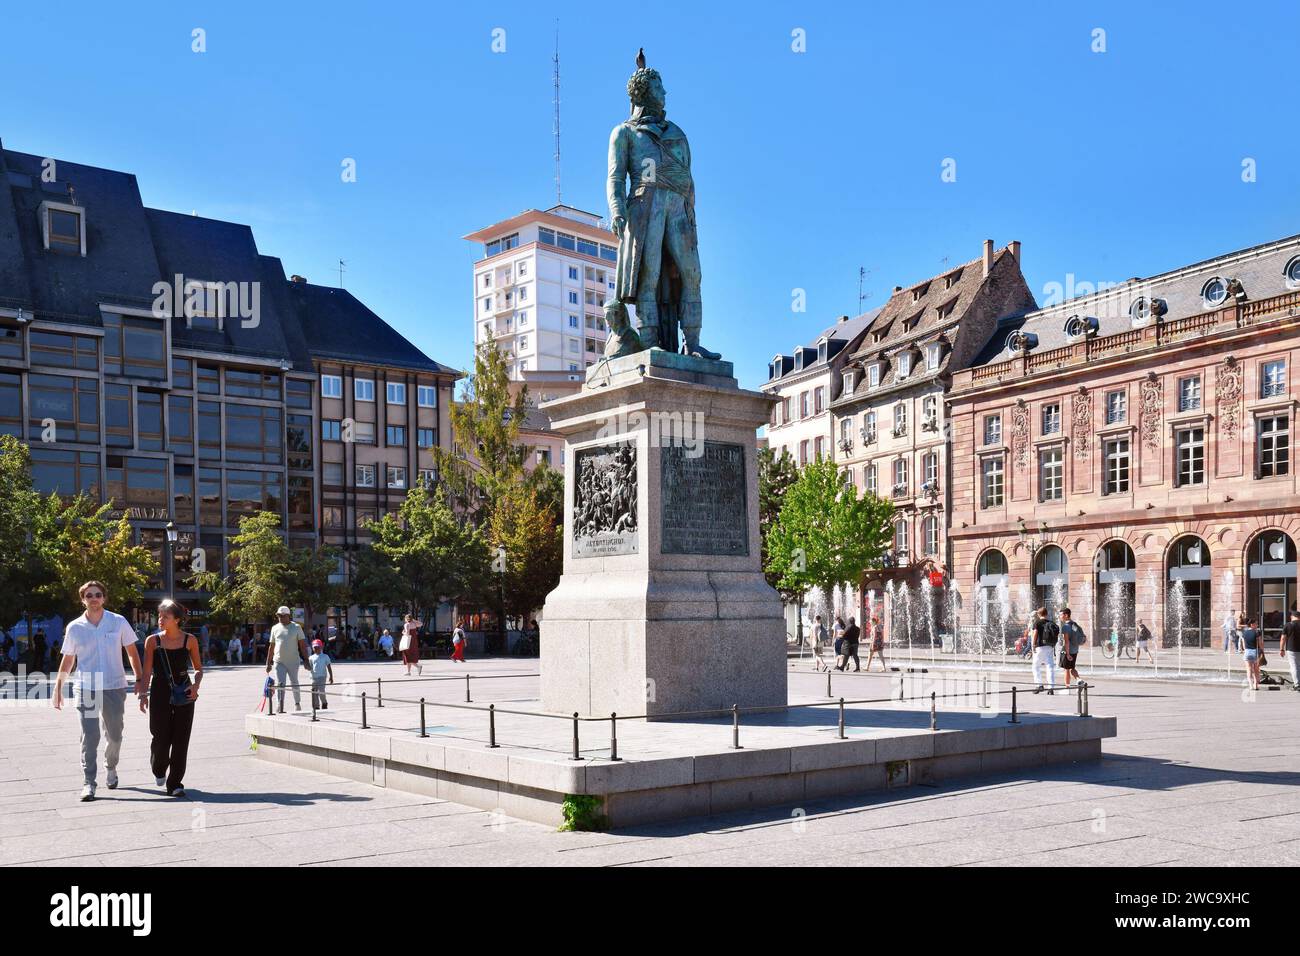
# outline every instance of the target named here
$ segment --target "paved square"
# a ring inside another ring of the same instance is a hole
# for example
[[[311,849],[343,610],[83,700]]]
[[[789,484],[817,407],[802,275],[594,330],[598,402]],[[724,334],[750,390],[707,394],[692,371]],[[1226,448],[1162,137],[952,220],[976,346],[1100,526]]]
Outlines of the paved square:
[[[644,827],[608,834],[567,834],[484,811],[270,763],[252,753],[242,718],[257,705],[263,671],[247,667],[209,670],[191,744],[187,801],[168,800],[153,785],[147,764],[148,722],[138,710],[128,712],[118,791],[99,788],[97,801],[80,804],[75,710],[56,713],[49,704],[0,704],[0,865],[320,865],[451,864],[474,865],[1161,865],[1300,864],[1300,693],[1266,691],[1247,701],[1238,687],[1097,678],[1090,708],[1119,718],[1119,738],[1105,742],[1103,761],[978,779]],[[385,694],[463,702],[464,683],[432,679],[465,672],[437,660],[419,685],[394,685]],[[484,680],[474,685],[474,701],[506,703],[536,696],[536,676]],[[883,676],[836,676],[835,695],[885,697],[890,685]],[[400,678],[400,665],[340,664],[338,679]],[[474,661],[468,666],[475,675],[531,674],[536,661]],[[802,668],[792,672],[791,697],[824,694],[825,680]],[[1029,696],[1023,703],[1032,712],[1072,712],[1073,698]],[[429,724],[457,731],[457,711],[430,707]]]

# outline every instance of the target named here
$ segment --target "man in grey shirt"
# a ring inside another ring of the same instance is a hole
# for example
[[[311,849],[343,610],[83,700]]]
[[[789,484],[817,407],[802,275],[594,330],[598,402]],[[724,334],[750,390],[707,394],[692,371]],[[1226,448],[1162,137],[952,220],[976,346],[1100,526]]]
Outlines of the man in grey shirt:
[[[81,586],[78,593],[87,611],[67,625],[62,647],[62,658],[53,691],[54,708],[62,710],[63,686],[75,663],[79,676],[76,686],[76,697],[81,726],[81,760],[85,782],[79,798],[83,801],[94,800],[96,787],[97,759],[101,719],[106,740],[105,759],[109,790],[118,786],[117,765],[121,747],[127,686],[121,651],[126,650],[132,668],[134,693],[140,695],[141,664],[134,631],[126,618],[105,609],[106,589],[99,581],[89,581]]]
[[[272,627],[267,654],[266,673],[270,673],[273,666],[276,670],[276,682],[279,688],[279,702],[281,713],[284,707],[285,686],[287,681],[292,682],[295,711],[301,711],[298,669],[306,664],[309,657],[305,635],[301,627],[292,620],[290,609],[286,606],[280,606],[277,611],[278,623]]]

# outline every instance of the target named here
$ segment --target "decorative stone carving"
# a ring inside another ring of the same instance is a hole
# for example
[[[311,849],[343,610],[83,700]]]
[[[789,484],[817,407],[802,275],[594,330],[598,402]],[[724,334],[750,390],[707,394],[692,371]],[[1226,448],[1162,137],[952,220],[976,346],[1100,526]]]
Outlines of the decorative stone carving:
[[[1085,388],[1081,386],[1073,399],[1072,428],[1072,441],[1074,445],[1075,457],[1081,460],[1087,459],[1090,453],[1091,443],[1091,403],[1090,398]]]
[[[1221,432],[1223,438],[1234,441],[1238,439],[1241,425],[1242,374],[1240,363],[1230,354],[1218,368],[1216,378],[1216,399]]]
[[[1160,430],[1163,405],[1162,389],[1160,379],[1153,373],[1148,373],[1147,379],[1141,384],[1141,440],[1146,447],[1159,450],[1161,444],[1161,435]]]
[[[1028,408],[1024,400],[1018,400],[1013,414],[1012,429],[1012,451],[1015,468],[1019,471],[1025,471],[1029,467],[1030,459],[1030,448],[1029,439],[1030,429]]]
[[[583,557],[637,553],[638,541],[637,498],[637,454],[635,445],[629,441],[579,449],[575,456],[575,472],[573,518],[573,557]]]

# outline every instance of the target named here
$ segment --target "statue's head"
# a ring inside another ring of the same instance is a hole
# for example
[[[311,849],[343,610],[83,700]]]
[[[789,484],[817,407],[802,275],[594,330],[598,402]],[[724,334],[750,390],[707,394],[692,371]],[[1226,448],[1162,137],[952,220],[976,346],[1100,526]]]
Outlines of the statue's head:
[[[638,68],[629,80],[627,88],[631,103],[635,107],[645,107],[655,111],[661,111],[665,104],[666,96],[660,75],[657,70],[646,67],[643,48],[638,54],[636,62]]]

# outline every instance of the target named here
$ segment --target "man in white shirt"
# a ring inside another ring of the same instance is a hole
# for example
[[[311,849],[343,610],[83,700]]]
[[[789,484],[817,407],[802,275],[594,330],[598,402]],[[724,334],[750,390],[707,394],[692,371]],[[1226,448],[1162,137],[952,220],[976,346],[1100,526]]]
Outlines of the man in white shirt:
[[[53,690],[54,708],[62,710],[63,686],[75,663],[79,676],[75,686],[77,706],[81,725],[81,760],[85,782],[79,798],[83,801],[94,800],[97,774],[97,757],[101,718],[106,739],[105,758],[109,790],[118,786],[117,765],[121,747],[127,686],[121,651],[126,650],[132,669],[134,694],[141,694],[141,664],[134,630],[124,617],[105,609],[106,589],[99,581],[89,581],[81,586],[78,593],[87,611],[67,625],[62,646],[62,659]]]
[[[290,609],[286,606],[280,606],[277,611],[279,622],[271,628],[267,657],[266,672],[270,674],[273,664],[276,670],[276,682],[279,688],[279,710],[283,713],[286,682],[291,680],[296,711],[301,711],[298,669],[306,664],[309,656],[304,632],[300,626],[292,620]]]

